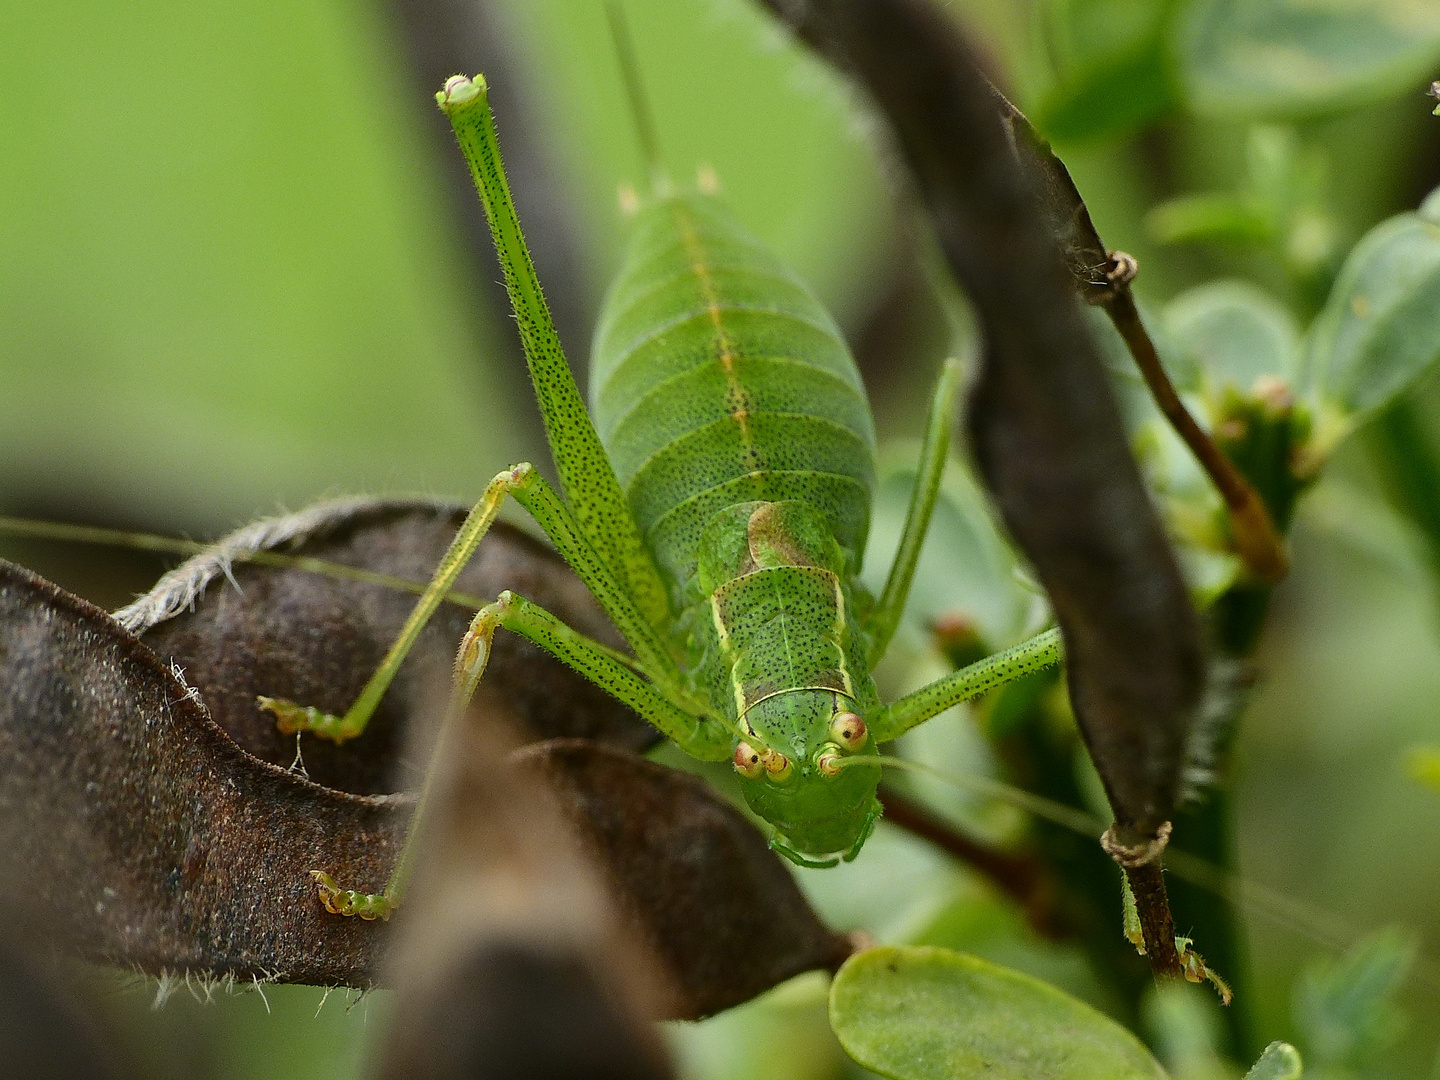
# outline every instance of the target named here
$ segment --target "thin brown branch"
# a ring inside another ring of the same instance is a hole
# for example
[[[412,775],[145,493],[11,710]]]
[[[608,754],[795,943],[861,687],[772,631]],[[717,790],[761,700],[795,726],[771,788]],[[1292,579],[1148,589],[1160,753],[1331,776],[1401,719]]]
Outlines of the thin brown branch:
[[[1251,572],[1265,582],[1275,582],[1287,572],[1288,561],[1283,541],[1258,493],[1184,406],[1161,363],[1136,308],[1129,286],[1139,268],[1131,256],[1105,248],[1085,203],[1067,169],[1018,108],[991,85],[990,93],[1010,134],[1020,167],[1037,196],[1049,230],[1059,246],[1065,266],[1083,300],[1103,307],[1126,344],[1158,407],[1207,473],[1227,506],[1235,548]]]
[[[1100,303],[1125,342],[1158,408],[1204,469],[1227,506],[1234,545],[1248,568],[1265,582],[1274,582],[1284,577],[1289,565],[1284,543],[1261,497],[1186,408],[1164,369],[1155,346],[1142,322],[1127,281],[1107,293]]]
[[[999,891],[1016,902],[1024,911],[1031,926],[1046,937],[1057,939],[1067,936],[1067,928],[1057,914],[1055,885],[1043,864],[1033,856],[1003,851],[975,840],[932,814],[918,804],[890,788],[882,787],[879,793],[887,822],[933,844],[987,878]]]
[[[1155,974],[1161,977],[1180,977],[1184,974],[1176,943],[1173,919],[1163,878],[1162,857],[1172,832],[1171,822],[1165,822],[1150,836],[1128,827],[1113,826],[1101,837],[1101,846],[1123,870],[1135,905],[1147,957]]]
[[[1176,947],[1174,926],[1160,864],[1158,860],[1135,867],[1125,867],[1124,872],[1134,897],[1144,939],[1147,957],[1155,974],[1162,977],[1179,978],[1183,976],[1183,970]]]

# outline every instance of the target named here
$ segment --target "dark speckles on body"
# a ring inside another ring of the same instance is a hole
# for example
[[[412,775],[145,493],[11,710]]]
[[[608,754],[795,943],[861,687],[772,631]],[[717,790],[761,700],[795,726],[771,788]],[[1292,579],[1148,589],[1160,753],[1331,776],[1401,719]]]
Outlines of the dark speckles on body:
[[[834,534],[857,566],[865,542],[875,467],[873,426],[854,361],[829,315],[805,287],[735,223],[713,198],[686,195],[658,201],[639,214],[629,260],[612,289],[607,317],[597,330],[590,396],[598,427],[645,540],[678,597],[693,570],[696,542],[707,521],[726,506],[754,499],[799,499],[828,516]]]

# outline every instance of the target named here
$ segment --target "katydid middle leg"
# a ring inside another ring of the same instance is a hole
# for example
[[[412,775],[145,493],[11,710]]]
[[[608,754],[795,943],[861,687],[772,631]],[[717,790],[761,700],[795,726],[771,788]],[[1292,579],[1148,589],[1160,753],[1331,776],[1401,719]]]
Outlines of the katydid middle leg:
[[[910,591],[919,557],[937,500],[949,449],[955,402],[961,382],[962,367],[959,360],[952,358],[945,362],[934,393],[925,431],[920,465],[898,548],[883,590],[864,627],[869,637],[868,659],[872,668],[884,654],[898,625]]]
[[[715,718],[689,714],[634,671],[629,658],[576,631],[538,605],[507,591],[477,613],[457,652],[452,700],[436,746],[435,758],[441,754],[451,726],[464,714],[487,665],[495,631],[502,626],[535,643],[626,704],[692,756],[704,760],[722,760],[731,754],[732,734]],[[387,919],[400,904],[414,864],[414,855],[437,767],[433,760],[395,868],[382,893],[364,893],[342,887],[327,872],[312,871],[322,903],[332,914]]]

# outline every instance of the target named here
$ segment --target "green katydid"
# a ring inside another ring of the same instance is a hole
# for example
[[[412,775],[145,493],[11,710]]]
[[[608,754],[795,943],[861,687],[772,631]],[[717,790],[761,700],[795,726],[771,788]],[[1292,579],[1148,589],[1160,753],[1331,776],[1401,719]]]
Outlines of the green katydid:
[[[732,761],[750,808],[770,825],[772,847],[800,865],[827,867],[856,856],[880,816],[878,767],[878,745],[994,686],[1058,662],[1062,643],[1052,629],[888,704],[880,701],[871,673],[898,625],[937,496],[961,377],[958,362],[946,363],[930,409],[920,470],[896,558],[880,596],[872,599],[856,581],[867,537],[875,464],[873,420],[858,372],[837,328],[808,290],[706,193],[670,193],[662,181],[636,215],[627,261],[612,289],[596,332],[588,411],[560,346],[511,200],[484,79],[455,76],[437,96],[471,169],[497,248],[564,498],[526,462],[498,473],[468,517],[393,646],[352,707],[339,717],[283,700],[261,698],[282,729],[341,741],[361,734],[405,655],[510,495],[526,509],[609,615],[634,653],[629,657],[586,637],[510,591],[478,611],[456,659],[456,705],[467,700],[484,671],[494,631],[501,626],[529,639],[610,692],[696,759]],[[388,918],[403,893],[418,816],[399,867],[382,894],[354,893],[317,870],[321,900],[335,913]],[[654,146],[641,115],[642,140]]]

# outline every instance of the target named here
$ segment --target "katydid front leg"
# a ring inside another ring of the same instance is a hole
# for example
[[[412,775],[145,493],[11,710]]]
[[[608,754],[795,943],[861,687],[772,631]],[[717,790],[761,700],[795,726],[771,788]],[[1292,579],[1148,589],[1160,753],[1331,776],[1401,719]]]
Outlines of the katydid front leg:
[[[882,708],[869,725],[872,737],[878,742],[889,741],[950,708],[979,694],[1029,674],[1056,665],[1063,657],[1063,643],[1058,628],[1053,628],[935,681],[926,686]]]
[[[702,760],[724,760],[732,755],[733,735],[716,719],[686,712],[635,672],[629,658],[578,632],[536,604],[507,591],[476,614],[457,654],[452,700],[434,753],[437,761],[452,725],[464,714],[487,665],[495,631],[501,626],[532,641],[626,704],[692,756]],[[365,893],[343,888],[328,872],[312,871],[321,902],[331,913],[368,919],[387,919],[399,907],[414,864],[415,853],[437,767],[432,759],[417,808],[411,820],[396,868],[382,893]]]

